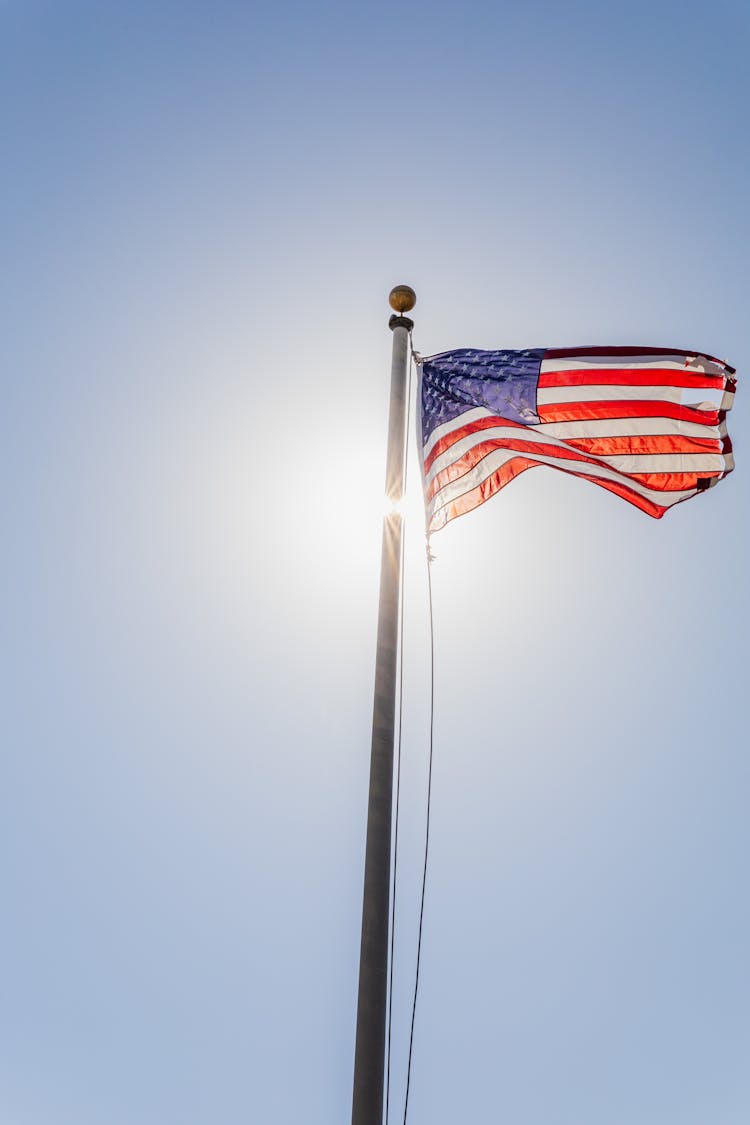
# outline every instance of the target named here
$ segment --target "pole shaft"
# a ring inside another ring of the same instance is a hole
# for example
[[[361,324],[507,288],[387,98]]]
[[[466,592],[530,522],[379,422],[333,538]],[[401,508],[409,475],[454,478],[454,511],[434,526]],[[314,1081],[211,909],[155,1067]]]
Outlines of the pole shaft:
[[[400,596],[400,566],[402,543],[402,515],[395,506],[383,516],[381,567],[364,884],[352,1115],[352,1125],[382,1125],[387,986],[391,853],[391,832],[395,707],[398,649],[398,616]],[[400,317],[393,329],[393,342],[386,478],[386,498],[394,506],[401,500],[404,484],[406,391],[410,321]]]

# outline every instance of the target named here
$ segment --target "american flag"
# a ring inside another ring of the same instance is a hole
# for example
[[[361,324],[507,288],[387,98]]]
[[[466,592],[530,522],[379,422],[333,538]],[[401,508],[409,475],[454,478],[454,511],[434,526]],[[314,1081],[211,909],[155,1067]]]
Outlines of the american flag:
[[[435,531],[456,517],[474,509],[526,469],[544,464],[586,479],[617,494],[658,519],[672,506],[714,485],[734,468],[726,421],[736,387],[734,368],[713,357],[671,348],[587,347],[570,349],[530,349],[519,351],[456,350],[425,358],[421,364],[421,410],[424,480],[428,531]]]

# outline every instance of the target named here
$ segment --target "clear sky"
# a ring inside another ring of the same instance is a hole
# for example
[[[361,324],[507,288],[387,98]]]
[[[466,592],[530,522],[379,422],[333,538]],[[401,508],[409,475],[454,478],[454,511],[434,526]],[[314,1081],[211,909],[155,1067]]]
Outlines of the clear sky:
[[[541,468],[435,536],[436,726],[431,860],[409,1120],[415,1125],[495,1121],[523,1125],[744,1125],[750,1118],[748,635],[748,416],[741,382],[748,365],[748,136],[750,17],[744,2],[303,4],[3,1],[0,5],[2,304],[2,775],[0,787],[0,1120],[3,1125],[346,1125],[350,1110],[390,344],[387,291],[401,280],[417,289],[415,344],[425,354],[463,346],[674,345],[724,356],[739,369],[740,389],[731,422],[738,470],[716,489],[655,522],[602,490]],[[402,1103],[426,780],[428,650],[423,545],[416,525],[407,543],[404,788],[394,1024],[394,1107]]]

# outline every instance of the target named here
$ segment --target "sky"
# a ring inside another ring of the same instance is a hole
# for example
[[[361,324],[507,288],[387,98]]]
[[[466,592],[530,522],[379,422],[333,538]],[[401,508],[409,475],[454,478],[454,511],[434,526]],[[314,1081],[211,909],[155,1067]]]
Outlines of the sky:
[[[8,1],[0,3],[2,398],[2,766],[0,790],[0,1121],[5,1125],[346,1124],[350,1116],[390,353],[387,293],[399,281],[416,288],[414,344],[424,355],[458,347],[675,346],[725,357],[738,369],[739,391],[730,423],[738,469],[718,487],[654,521],[597,487],[541,468],[434,536],[435,726],[430,860],[408,1121],[414,1125],[490,1120],[536,1125],[744,1125],[750,1113],[749,743],[744,709],[750,636],[747,429],[742,377],[748,361],[750,14],[741,2],[339,4]],[[429,708],[426,574],[415,444],[411,445],[406,549],[403,749],[390,1119],[401,1121],[424,832]]]

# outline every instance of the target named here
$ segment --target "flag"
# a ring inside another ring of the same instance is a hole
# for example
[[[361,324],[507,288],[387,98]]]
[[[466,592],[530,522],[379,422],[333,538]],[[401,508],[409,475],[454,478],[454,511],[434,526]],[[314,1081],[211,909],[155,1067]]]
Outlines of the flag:
[[[526,469],[545,465],[579,476],[615,493],[657,519],[672,506],[714,485],[734,468],[726,421],[736,387],[735,369],[712,357],[678,349],[630,347],[585,347],[581,348],[484,351],[464,348],[422,359],[420,395],[424,480],[428,532],[437,530],[456,517],[477,507]]]

